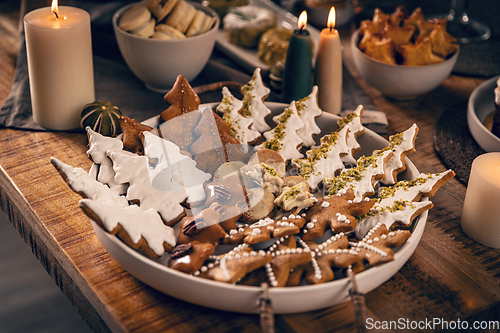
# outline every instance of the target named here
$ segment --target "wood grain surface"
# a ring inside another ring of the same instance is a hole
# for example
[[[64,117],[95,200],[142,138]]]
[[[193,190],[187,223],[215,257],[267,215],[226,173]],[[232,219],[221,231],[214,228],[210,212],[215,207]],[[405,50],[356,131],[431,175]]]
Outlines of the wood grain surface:
[[[54,156],[66,163],[88,170],[91,164],[85,153],[87,146],[86,136],[82,134],[25,131],[1,128],[0,133],[0,201],[3,209],[33,252],[57,284],[93,330],[97,332],[255,332],[260,330],[258,316],[225,312],[193,305],[173,298],[154,290],[135,279],[113,260],[101,245],[93,231],[88,219],[77,206],[79,196],[72,192],[49,162],[50,157]],[[417,249],[405,266],[390,280],[365,296],[369,317],[375,320],[396,321],[401,318],[417,321],[440,319],[469,321],[471,328],[473,320],[498,320],[500,316],[500,250],[487,248],[474,242],[463,233],[459,224],[466,187],[453,179],[444,185],[432,200],[435,207],[430,211],[425,232]],[[344,61],[351,72],[370,96],[379,110],[385,111],[389,120],[389,134],[400,132],[417,123],[420,129],[415,152],[410,158],[421,172],[440,172],[446,169],[434,151],[432,136],[435,124],[441,113],[458,101],[465,99],[482,80],[452,76],[434,91],[417,101],[403,103],[387,100],[360,78],[351,60],[348,39],[343,37]],[[350,302],[332,308],[299,314],[275,316],[276,332],[351,332],[356,330],[354,310]],[[0,104],[6,99],[11,86],[18,46],[17,42],[19,10],[3,2],[0,13]],[[348,36],[348,31],[340,34]]]

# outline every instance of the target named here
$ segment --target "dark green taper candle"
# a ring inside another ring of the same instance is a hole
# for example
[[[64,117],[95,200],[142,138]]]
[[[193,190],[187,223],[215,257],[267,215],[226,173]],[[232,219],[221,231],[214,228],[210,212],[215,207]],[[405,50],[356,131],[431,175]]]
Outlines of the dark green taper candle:
[[[282,102],[289,103],[293,100],[296,101],[307,96],[311,92],[312,76],[312,41],[309,32],[305,29],[307,20],[307,15],[304,10],[299,17],[299,28],[294,30],[289,43],[285,65],[282,94]]]

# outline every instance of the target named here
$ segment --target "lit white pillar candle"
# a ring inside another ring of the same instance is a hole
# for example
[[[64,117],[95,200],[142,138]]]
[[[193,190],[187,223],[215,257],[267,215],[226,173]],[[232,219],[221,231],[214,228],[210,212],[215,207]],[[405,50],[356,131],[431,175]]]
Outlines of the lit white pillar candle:
[[[340,37],[338,32],[335,28],[335,8],[332,6],[329,13],[327,27],[321,31],[319,40],[315,71],[315,83],[318,87],[318,104],[323,111],[329,112],[335,114],[340,114],[342,107],[342,55]]]
[[[78,128],[82,109],[85,104],[94,101],[94,85],[91,38],[90,17],[87,12],[79,8],[63,6],[57,8],[57,0],[54,0],[52,6],[38,9],[25,14],[24,21],[30,88],[33,116],[35,122],[43,127],[54,130],[66,130]]]
[[[478,156],[473,162],[462,213],[461,226],[464,232],[470,237],[476,241],[484,245],[496,248],[500,248],[500,153],[489,153]]]

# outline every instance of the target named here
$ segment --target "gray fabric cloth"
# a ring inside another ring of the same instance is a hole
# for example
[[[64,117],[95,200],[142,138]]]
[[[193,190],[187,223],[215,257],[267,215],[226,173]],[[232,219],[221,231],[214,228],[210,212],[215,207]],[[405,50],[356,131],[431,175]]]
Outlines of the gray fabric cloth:
[[[96,99],[110,101],[119,107],[123,114],[138,121],[142,121],[157,115],[164,110],[167,106],[163,100],[163,94],[148,90],[145,86],[128,68],[119,53],[111,26],[112,13],[124,3],[118,2],[101,4],[95,3],[91,6],[87,3],[83,7],[91,14],[94,60],[94,75]],[[24,32],[20,33],[20,47],[12,89],[0,111],[0,126],[30,130],[46,130],[34,122],[32,116]],[[210,83],[222,81],[233,81],[245,84],[250,78],[251,73],[247,73],[227,56],[214,49],[211,59],[200,75],[190,83],[194,87]],[[362,104],[368,109],[374,109],[372,101],[344,67],[343,90],[343,109],[355,109],[357,105]],[[202,102],[216,102],[222,99],[221,91],[215,91],[200,96]],[[266,101],[279,101],[279,95],[273,91]]]

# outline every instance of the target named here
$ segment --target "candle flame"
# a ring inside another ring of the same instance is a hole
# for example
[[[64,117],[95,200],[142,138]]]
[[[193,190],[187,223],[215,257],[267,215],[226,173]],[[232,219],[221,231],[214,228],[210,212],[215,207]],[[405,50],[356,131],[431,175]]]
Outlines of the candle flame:
[[[336,7],[332,6],[329,13],[327,23],[327,27],[331,30],[335,27],[336,19],[336,13],[335,8]]]
[[[51,9],[51,10],[55,15],[57,20],[59,18],[58,1],[56,0],[52,0]]]
[[[300,14],[298,21],[298,27],[300,30],[304,30],[306,28],[307,24],[307,13],[308,12],[304,11]]]

